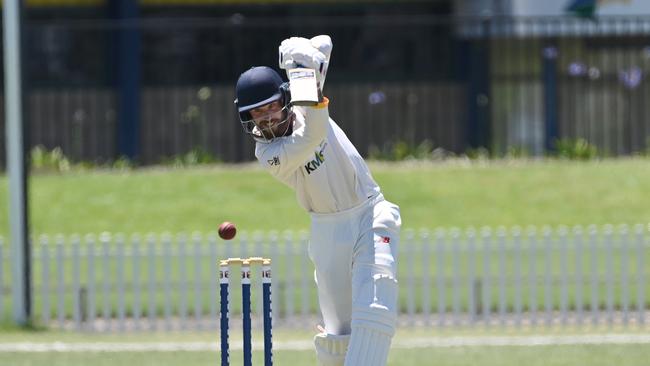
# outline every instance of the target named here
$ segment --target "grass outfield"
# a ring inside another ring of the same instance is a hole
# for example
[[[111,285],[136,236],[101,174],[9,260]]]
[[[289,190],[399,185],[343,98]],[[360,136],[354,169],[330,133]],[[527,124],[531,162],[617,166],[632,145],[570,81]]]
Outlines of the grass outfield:
[[[599,344],[595,345],[505,346],[475,346],[408,348],[396,345],[391,351],[388,364],[392,366],[448,365],[517,366],[524,364],[528,366],[580,366],[584,365],[597,366],[636,366],[647,365],[647,361],[650,356],[650,347],[646,344]],[[181,352],[80,352],[8,353],[0,352],[0,364],[17,366],[28,365],[59,365],[74,366],[91,364],[95,366],[112,365],[167,366],[183,364],[185,366],[218,364],[219,355],[216,351]],[[183,333],[169,334],[84,335],[58,332],[25,332],[9,331],[0,333],[0,344],[29,341],[38,343],[53,342],[64,342],[68,343],[81,342],[189,342],[193,341],[216,342],[219,334],[213,333],[187,334]],[[312,350],[295,351],[277,348],[274,352],[274,360],[276,365],[315,365],[315,356]],[[441,338],[460,335],[473,336],[478,334],[457,332],[432,335],[433,331],[415,330],[399,330],[394,341],[404,344],[411,337],[415,338],[427,335]],[[304,331],[295,332],[280,330],[274,333],[274,340],[278,342],[294,340],[308,341],[312,335]],[[242,364],[240,350],[233,350],[231,360],[233,365]],[[255,364],[260,364],[262,352],[254,352],[253,357]],[[489,336],[506,335],[503,331],[497,335],[492,332]],[[489,335],[478,332],[479,336]],[[546,335],[554,335],[548,331]]]
[[[371,163],[371,170],[388,199],[401,205],[404,228],[464,227],[475,226],[565,224],[645,223],[650,221],[650,174],[647,159],[618,159],[612,160],[581,162],[552,160],[538,161],[453,161],[441,163]],[[245,165],[200,167],[181,169],[149,168],[130,171],[81,171],[62,174],[36,174],[31,177],[30,193],[31,230],[35,234],[121,232],[125,233],[214,231],[221,221],[234,221],[240,230],[250,231],[263,230],[308,229],[309,218],[298,205],[292,191],[275,180],[255,164]],[[0,177],[0,207],[7,207],[7,178]],[[6,236],[8,231],[7,211],[3,208],[0,212],[0,235]]]
[[[517,347],[466,347],[423,349],[395,349],[390,352],[388,366],[413,366],[434,365],[457,366],[547,366],[647,366],[650,355],[650,348],[646,345],[566,345],[560,346]],[[16,366],[83,366],[87,365],[100,366],[128,365],[149,366],[193,366],[216,365],[220,362],[216,352],[129,352],[111,353],[95,352],[55,353],[14,353],[0,354],[0,364]],[[278,365],[290,365],[303,366],[316,364],[314,351],[283,351],[274,353],[274,363]],[[232,365],[242,365],[242,358],[233,356],[230,361]],[[253,359],[256,365],[262,358],[261,352],[254,352]]]

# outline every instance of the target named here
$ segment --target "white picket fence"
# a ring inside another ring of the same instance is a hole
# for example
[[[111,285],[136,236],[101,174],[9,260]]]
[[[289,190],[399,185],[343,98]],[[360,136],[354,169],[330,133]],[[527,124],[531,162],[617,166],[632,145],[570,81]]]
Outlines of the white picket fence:
[[[644,264],[650,262],[650,225],[635,225],[572,227],[451,229],[404,231],[399,250],[400,322],[410,325],[442,327],[466,327],[603,326],[646,327],[650,322],[650,303],[645,296],[650,289],[650,270]],[[304,325],[304,320],[317,321],[318,312],[312,265],[307,256],[307,232],[241,233],[234,241],[223,241],[214,234],[138,235],[105,234],[80,236],[42,236],[33,239],[33,307],[35,320],[53,327],[98,331],[218,329],[218,260],[228,257],[267,256],[273,259],[273,317],[276,325]],[[10,318],[10,247],[0,238],[0,314]],[[235,320],[240,312],[240,292],[238,279],[231,284],[231,318]],[[261,314],[261,280],[255,277],[253,296],[256,322]]]

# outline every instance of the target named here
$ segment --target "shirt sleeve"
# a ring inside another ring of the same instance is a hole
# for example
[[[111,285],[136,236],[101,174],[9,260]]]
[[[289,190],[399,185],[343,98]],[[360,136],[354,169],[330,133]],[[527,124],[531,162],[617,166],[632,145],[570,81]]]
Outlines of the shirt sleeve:
[[[273,175],[283,181],[289,178],[309,157],[313,155],[315,150],[327,135],[327,129],[329,122],[328,99],[324,97],[324,101],[313,107],[309,107],[305,108],[305,121],[304,125],[293,131],[292,135],[280,139],[279,143],[263,144],[257,144],[256,152],[256,156],[262,165]]]

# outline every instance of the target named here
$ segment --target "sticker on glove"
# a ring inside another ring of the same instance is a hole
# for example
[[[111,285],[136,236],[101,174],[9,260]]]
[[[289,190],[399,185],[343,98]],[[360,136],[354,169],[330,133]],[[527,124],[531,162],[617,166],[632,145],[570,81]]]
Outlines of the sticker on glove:
[[[315,69],[298,68],[296,69],[289,70],[289,77],[291,97],[291,103],[295,105],[304,106],[312,106],[318,104],[319,100],[317,79]]]
[[[290,70],[290,80],[293,81],[298,79],[311,78],[315,79],[315,70],[311,69],[292,69],[294,70]]]

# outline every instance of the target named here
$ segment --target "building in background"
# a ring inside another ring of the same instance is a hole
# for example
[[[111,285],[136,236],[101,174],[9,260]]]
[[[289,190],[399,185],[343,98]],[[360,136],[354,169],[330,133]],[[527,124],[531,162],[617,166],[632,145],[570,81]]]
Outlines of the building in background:
[[[650,111],[646,102],[648,85],[643,82],[650,69],[650,25],[645,21],[650,15],[650,2],[642,0],[557,0],[539,1],[517,0],[460,0],[455,3],[455,15],[460,16],[485,16],[485,27],[459,26],[458,33],[465,37],[477,39],[488,36],[491,40],[489,49],[499,51],[490,53],[489,62],[490,85],[483,87],[491,93],[490,117],[493,131],[491,142],[496,151],[503,154],[510,148],[523,148],[537,156],[555,148],[554,143],[557,139],[585,139],[609,155],[629,154],[647,149],[649,127],[646,121]],[[571,10],[590,6],[596,9],[585,19],[580,18],[585,15]],[[517,96],[523,99],[521,103],[515,102]],[[470,101],[467,108],[475,108]]]

